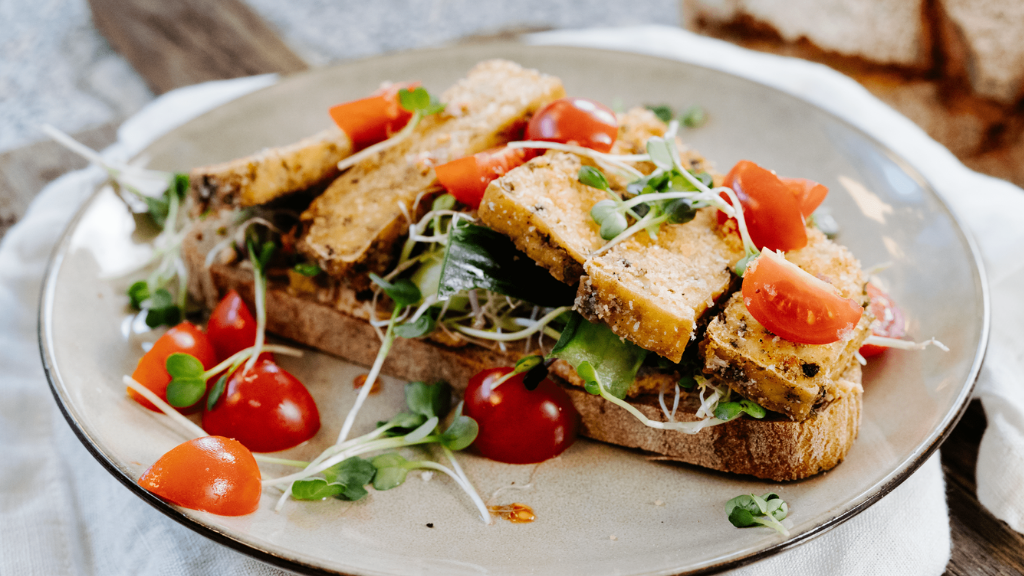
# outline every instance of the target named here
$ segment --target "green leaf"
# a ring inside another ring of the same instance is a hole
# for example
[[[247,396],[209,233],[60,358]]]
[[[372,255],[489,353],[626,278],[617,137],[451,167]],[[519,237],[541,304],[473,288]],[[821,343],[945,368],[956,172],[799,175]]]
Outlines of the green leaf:
[[[673,109],[670,106],[662,104],[664,105],[647,105],[644,107],[652,112],[663,122],[667,124],[672,120],[675,114]]]
[[[370,277],[373,283],[377,284],[392,300],[395,304],[399,308],[416,304],[421,301],[422,295],[419,289],[413,282],[408,279],[400,279],[393,283],[387,281],[374,273],[370,273]]]
[[[432,203],[431,209],[432,211],[447,210],[451,210],[455,207],[457,200],[453,195],[445,193],[435,198]]]
[[[172,326],[178,324],[181,320],[181,311],[174,303],[173,298],[168,290],[164,288],[160,288],[154,292],[148,300],[142,303],[143,307],[147,309],[146,322],[147,326],[154,328],[161,325],[167,325]]]
[[[312,478],[295,481],[292,486],[292,497],[298,500],[303,500],[307,501],[316,500],[320,500],[341,495],[345,487],[341,485],[328,483],[325,479],[319,478]]]
[[[390,421],[377,423],[378,428],[387,425],[392,426],[383,435],[387,437],[404,436],[422,425],[427,419],[425,415],[406,412],[402,412],[393,417]]]
[[[203,364],[195,357],[186,353],[174,353],[166,357],[165,366],[169,374],[174,378],[194,378],[201,377],[204,372]]]
[[[148,213],[158,228],[163,229],[166,223],[166,220],[169,214],[169,203],[165,196],[156,198],[147,196],[143,196],[143,200],[146,204]]]
[[[701,106],[693,105],[688,108],[681,116],[681,123],[688,128],[696,128],[702,126],[707,120],[707,113]]]
[[[735,526],[740,528],[759,525],[768,526],[784,534],[784,528],[777,522],[786,518],[788,511],[788,506],[776,493],[768,493],[759,497],[753,494],[746,494],[738,496],[728,501],[725,505],[725,512],[730,522]]]
[[[314,277],[320,274],[322,270],[316,263],[298,263],[293,268],[295,272],[307,277]]]
[[[300,496],[296,496],[297,499],[309,500],[322,499],[328,497],[334,497],[346,500],[358,500],[368,493],[364,487],[371,482],[377,470],[369,461],[353,456],[323,471],[324,479],[317,478],[296,482],[293,486],[293,495],[296,494],[296,487],[301,482],[305,483],[300,489]]]
[[[387,453],[375,457],[371,462],[376,470],[373,483],[375,489],[380,491],[392,489],[402,484],[406,479],[409,469],[409,463],[404,457],[397,453]]]
[[[616,211],[609,214],[603,221],[600,227],[600,236],[605,240],[611,240],[623,232],[628,227],[628,223],[624,215]]]
[[[404,88],[400,89],[398,94],[400,105],[405,109],[411,112],[420,112],[421,116],[427,116],[441,112],[446,106],[433,97],[423,87],[418,87],[411,91]]]
[[[736,402],[721,402],[717,404],[715,411],[715,417],[721,420],[731,420],[744,413],[755,419],[763,419],[767,413],[764,408],[752,401],[744,399]]]
[[[148,285],[146,281],[137,281],[128,288],[127,293],[130,299],[130,303],[133,308],[137,309],[141,309],[142,302],[150,298],[150,293]]]
[[[671,148],[666,140],[660,137],[655,136],[648,139],[646,147],[653,163],[659,168],[667,171],[672,169],[674,165]]]
[[[478,434],[479,430],[478,423],[471,417],[464,415],[460,415],[452,421],[451,425],[441,434],[441,444],[454,451],[459,451],[469,446],[474,441]]]
[[[189,189],[190,183],[188,174],[184,173],[175,173],[170,189],[177,195],[179,200],[184,200]]]
[[[648,352],[633,343],[619,338],[604,324],[592,324],[577,313],[573,312],[567,325],[563,328],[561,337],[547,358],[561,358],[576,368],[578,375],[586,382],[598,383],[611,394],[619,398],[623,398],[635,379],[637,373]],[[594,387],[590,386],[587,391],[595,391]]]
[[[181,408],[191,406],[200,400],[206,391],[206,381],[202,378],[190,378],[186,377],[172,379],[168,384],[166,390],[166,395],[168,403],[172,406]]]
[[[697,383],[695,378],[692,376],[682,376],[678,382],[678,386],[687,391],[693,390]]]
[[[603,173],[599,170],[591,166],[582,166],[579,171],[578,176],[578,181],[584,185],[606,191],[609,190],[609,184]]]
[[[207,410],[213,410],[218,400],[225,390],[228,374],[224,373],[217,381],[210,391],[207,400]]]
[[[395,327],[395,332],[396,336],[409,339],[422,337],[431,334],[435,329],[438,310],[429,309],[413,322],[407,322]]]
[[[590,212],[592,219],[599,224],[601,224],[612,214],[617,213],[617,204],[614,200],[606,199],[598,202],[593,206]]]
[[[430,385],[420,381],[406,384],[405,389],[405,397],[407,405],[413,413],[423,415],[428,419],[432,417],[442,417],[447,413],[450,407],[451,393],[447,384],[440,382]]]
[[[469,224],[459,226],[450,231],[437,295],[443,299],[478,287],[537,305],[554,307],[572,303],[575,298],[575,289],[557,280],[543,268],[517,249],[510,238],[483,226]]]

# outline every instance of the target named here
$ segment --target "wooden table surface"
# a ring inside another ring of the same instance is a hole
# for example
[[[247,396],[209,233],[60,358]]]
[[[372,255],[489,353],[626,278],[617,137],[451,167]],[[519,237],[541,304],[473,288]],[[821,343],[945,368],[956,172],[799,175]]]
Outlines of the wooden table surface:
[[[224,0],[212,3],[199,0],[89,0],[97,27],[158,94],[174,88],[208,80],[238,77],[267,72],[295,72],[307,67],[256,14],[238,0]],[[948,498],[953,548],[946,575],[1024,575],[1024,537],[993,517],[976,499],[975,471],[979,443],[987,422],[980,402],[972,400],[964,416],[940,449]],[[86,162],[52,142],[42,142],[0,154],[0,238],[22,216],[36,193],[47,183],[65,172],[84,167]],[[118,121],[73,135],[90,147],[101,148],[115,141]]]

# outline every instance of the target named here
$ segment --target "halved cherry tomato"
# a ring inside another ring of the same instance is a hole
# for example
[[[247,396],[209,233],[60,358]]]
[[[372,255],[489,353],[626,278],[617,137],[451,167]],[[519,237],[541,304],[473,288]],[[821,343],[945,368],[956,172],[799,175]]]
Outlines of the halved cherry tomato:
[[[435,170],[439,183],[460,202],[474,208],[478,208],[488,184],[512,169],[525,163],[530,156],[529,150],[506,147],[495,147],[495,148],[436,166]]]
[[[398,83],[379,89],[369,97],[340,104],[330,108],[329,113],[337,125],[348,135],[356,149],[363,148],[386,139],[403,128],[413,114],[401,106],[398,96],[399,90],[403,88],[411,90],[420,85],[417,81],[408,83]]]
[[[166,400],[166,389],[171,379],[165,367],[167,357],[175,353],[185,353],[196,357],[207,371],[217,364],[217,355],[207,336],[201,329],[186,321],[170,329],[154,343],[153,347],[143,355],[131,377],[155,393],[162,399]],[[156,412],[161,412],[158,408],[132,389],[127,388],[128,395],[145,407]],[[191,406],[177,409],[180,413],[188,413],[198,411],[202,400]]]
[[[891,338],[901,338],[905,336],[906,324],[904,315],[889,295],[869,282],[866,286],[867,293],[870,299],[868,309],[874,316],[876,320],[872,325],[872,335]],[[859,351],[862,356],[866,358],[878,355],[889,348],[877,345],[868,344],[861,347]]]
[[[250,451],[237,441],[217,436],[209,436],[191,440],[177,446],[166,453],[138,479],[138,485],[169,502],[183,507],[225,516],[239,516],[254,512],[258,507],[262,489],[260,470]]]
[[[618,122],[614,112],[602,104],[593,100],[582,98],[562,98],[551,103],[540,109],[531,119],[526,128],[525,135],[526,140],[535,140],[577,144],[601,152],[609,152],[618,135]]]
[[[464,413],[477,421],[480,429],[473,446],[484,456],[493,460],[515,464],[523,464],[540,462],[559,455],[575,441],[580,418],[568,395],[551,380],[545,378],[533,391],[526,389],[523,382],[524,374],[515,375],[492,390],[492,385],[495,380],[512,371],[510,366],[481,371],[470,380],[465,395]]]
[[[237,370],[229,379],[223,392],[212,410],[207,409],[203,416],[203,427],[208,433],[235,438],[254,452],[273,452],[293,447],[313,437],[320,428],[320,416],[315,402],[303,384],[296,378],[272,361],[258,360],[252,369],[243,376],[242,369]]]
[[[737,163],[726,176],[724,185],[733,189],[741,204],[744,218],[751,239],[758,249],[762,249],[790,251],[804,247],[808,241],[800,203],[788,186],[781,181],[776,175],[752,162],[744,160]],[[724,224],[729,219],[723,212],[718,211],[718,224]],[[722,192],[721,197],[728,202],[728,196]]]
[[[218,361],[223,361],[238,352],[255,344],[257,329],[257,323],[237,291],[231,290],[213,310],[207,325],[207,335],[218,356]],[[274,360],[274,355],[269,352],[264,352],[259,355],[261,359]]]
[[[750,314],[768,330],[781,337],[796,343],[813,344],[826,344],[840,340],[856,326],[864,310],[854,300],[841,297],[833,286],[815,277],[791,263],[778,253],[766,249],[747,269],[743,279],[742,288],[743,300]]]
[[[821,184],[811,180],[803,178],[790,178],[780,177],[781,182],[786,185],[794,195],[800,208],[801,213],[805,219],[809,218],[826,197],[828,193],[828,188]]]

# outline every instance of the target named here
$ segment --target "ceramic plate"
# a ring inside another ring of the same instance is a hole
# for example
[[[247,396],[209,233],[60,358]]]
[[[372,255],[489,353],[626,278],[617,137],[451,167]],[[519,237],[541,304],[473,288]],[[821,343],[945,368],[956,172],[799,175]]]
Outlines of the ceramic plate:
[[[176,520],[224,544],[286,568],[311,572],[357,574],[437,573],[578,574],[658,574],[711,571],[748,562],[809,540],[871,505],[906,478],[936,449],[962,413],[982,360],[987,331],[987,306],[984,281],[972,243],[924,178],[879,143],[839,119],[796,98],[752,82],[696,66],[646,56],[572,48],[491,43],[398,54],[295,75],[213,111],[169,133],[145,151],[152,167],[179,171],[248,154],[263,147],[289,143],[328,126],[328,106],[368,94],[384,80],[418,79],[434,91],[444,90],[481,59],[503,56],[562,78],[569,93],[627,106],[642,104],[703,105],[710,119],[704,127],[683,132],[683,138],[725,169],[744,157],[788,175],[812,178],[832,189],[826,202],[842,228],[841,239],[866,266],[891,263],[880,276],[910,317],[910,335],[917,339],[935,337],[949,346],[950,353],[891,351],[866,366],[862,429],[846,461],[829,473],[800,482],[779,484],[710,472],[694,467],[649,462],[641,454],[583,439],[559,458],[533,467],[504,465],[468,455],[459,457],[480,493],[493,504],[523,502],[537,511],[533,524],[482,523],[468,499],[447,478],[412,476],[400,489],[372,494],[360,502],[289,502],[279,514],[272,510],[277,495],[268,490],[257,513],[236,519],[169,507],[133,483],[150,464],[183,439],[163,418],[128,401],[120,377],[131,372],[149,335],[136,333],[124,291],[132,279],[107,280],[143,255],[133,220],[107,188],[99,191],[82,210],[60,243],[48,274],[41,307],[41,351],[55,396],[85,446],[134,493]],[[324,428],[310,444],[290,451],[295,458],[309,458],[335,437],[354,395],[352,379],[367,370],[312,351],[303,360],[281,359],[284,366],[304,379],[322,410]],[[722,505],[736,494],[777,492],[791,505],[792,537],[785,540],[770,529],[735,529],[725,518]],[[358,420],[364,432],[402,407],[402,383],[386,378],[383,393],[372,397]],[[283,473],[268,466],[265,477]]]

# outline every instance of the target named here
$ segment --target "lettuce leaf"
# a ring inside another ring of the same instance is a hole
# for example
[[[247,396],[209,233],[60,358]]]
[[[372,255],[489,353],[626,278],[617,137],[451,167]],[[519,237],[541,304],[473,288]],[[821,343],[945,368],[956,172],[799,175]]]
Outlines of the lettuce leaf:
[[[587,390],[597,395],[599,385],[617,398],[624,398],[648,352],[631,342],[621,339],[604,324],[592,324],[576,312],[572,312],[568,323],[561,333],[561,337],[548,356],[565,360],[575,368],[578,374],[587,384]]]

